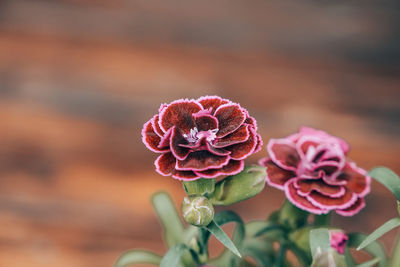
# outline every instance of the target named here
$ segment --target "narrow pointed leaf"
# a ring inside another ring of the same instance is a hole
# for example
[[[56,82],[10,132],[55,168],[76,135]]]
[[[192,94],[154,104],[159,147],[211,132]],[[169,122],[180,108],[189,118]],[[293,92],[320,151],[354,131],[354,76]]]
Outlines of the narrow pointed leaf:
[[[310,245],[313,259],[315,256],[317,248],[321,248],[321,251],[326,251],[330,249],[330,237],[328,229],[324,228],[318,228],[320,229],[315,229],[310,231]]]
[[[233,253],[239,257],[241,258],[241,255],[235,245],[226,233],[216,224],[214,220],[210,223],[210,224],[205,227],[208,231],[214,235],[221,243]]]
[[[396,267],[400,266],[400,252],[399,254],[400,248],[400,231],[398,231],[397,238],[395,242],[394,249],[393,247],[392,257],[390,263],[390,267]]]
[[[160,267],[174,267],[179,265],[180,261],[183,256],[189,249],[185,244],[178,244],[176,245],[168,250],[168,251],[161,260]]]
[[[358,265],[355,267],[370,267],[375,266],[378,262],[379,264],[379,259],[377,258],[374,259],[369,261]]]
[[[152,200],[153,206],[160,220],[163,227],[164,233],[164,238],[169,248],[179,243],[183,242],[183,237],[184,227],[178,213],[172,200],[168,194],[164,192],[159,192],[153,195]]]
[[[400,201],[400,180],[399,176],[389,169],[384,167],[377,167],[369,171],[369,175],[384,185],[394,194],[396,198]]]
[[[362,249],[375,258],[379,259],[378,267],[387,267],[387,258],[386,253],[383,247],[378,241],[374,241],[365,247],[366,248]],[[367,237],[367,235],[359,233],[352,233],[348,234],[349,237],[348,244],[347,244],[349,248],[357,248]]]
[[[377,229],[366,238],[357,248],[357,250],[363,249],[363,248],[367,246],[371,243],[376,240],[389,231],[395,228],[396,227],[400,226],[400,218],[394,218],[390,220]]]
[[[158,255],[151,252],[138,250],[133,250],[135,251],[128,251],[122,254],[117,260],[114,265],[114,267],[127,267],[136,264],[148,264],[159,265],[161,261],[162,257]]]

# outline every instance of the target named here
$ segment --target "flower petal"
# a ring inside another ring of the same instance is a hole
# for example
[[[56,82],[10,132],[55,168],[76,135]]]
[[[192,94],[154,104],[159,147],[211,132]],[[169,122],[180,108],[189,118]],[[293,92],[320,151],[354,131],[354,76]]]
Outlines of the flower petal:
[[[256,120],[252,117],[250,116],[248,116],[244,122],[245,123],[253,126],[256,131],[258,128]]]
[[[170,140],[172,133],[173,128],[170,128],[164,135],[161,139],[160,144],[159,142],[158,148],[170,147],[169,146],[170,144]]]
[[[255,149],[253,153],[256,153],[260,151],[261,150],[263,145],[263,141],[260,134],[257,134],[257,144]]]
[[[170,145],[171,151],[176,158],[180,160],[184,160],[189,154],[190,153],[190,149],[180,145],[186,145],[189,143],[188,142],[183,136],[180,132],[180,131],[177,127],[173,127],[171,136],[170,141]]]
[[[306,197],[313,205],[318,207],[322,209],[330,209],[328,210],[337,209],[345,209],[349,207],[354,204],[357,200],[357,194],[356,194],[350,190],[346,189],[344,194],[342,196],[334,198],[332,197],[326,196],[318,192],[314,191],[313,191],[308,195]]]
[[[244,159],[253,153],[257,145],[257,141],[258,141],[256,132],[253,128],[249,128],[250,132],[250,135],[246,142],[235,144],[224,148],[232,153],[230,154],[231,158],[236,160],[240,160]]]
[[[155,162],[156,170],[158,173],[164,176],[168,176],[172,174],[174,172],[175,168],[176,160],[172,153],[170,152],[160,155]]]
[[[221,138],[228,134],[233,132],[241,126],[245,119],[245,113],[241,107],[238,104],[230,103],[218,107],[216,111],[215,112],[215,116],[218,120],[219,124],[219,130],[217,134],[217,137]]]
[[[217,96],[202,96],[204,97],[200,97],[197,101],[202,105],[205,110],[210,110],[211,114],[214,114],[216,109],[220,106],[226,104],[230,102],[229,100],[223,99]]]
[[[244,169],[244,162],[243,160],[239,161],[235,160],[230,160],[228,164],[224,166],[220,169],[211,169],[203,171],[195,171],[196,174],[201,177],[208,178],[214,178],[221,175],[234,175],[240,172]]]
[[[208,142],[204,142],[206,143],[207,150],[216,155],[223,156],[231,154],[231,151],[221,148],[217,148],[212,145]]]
[[[295,171],[300,161],[300,157],[296,149],[295,144],[288,140],[284,139],[271,139],[267,145],[267,149],[268,153],[273,161],[279,166],[283,168],[288,170]]]
[[[218,129],[218,121],[214,116],[206,114],[200,114],[198,115],[194,114],[195,121],[198,129],[200,131],[206,131],[216,129]]]
[[[340,166],[338,162],[334,161],[323,161],[316,164],[315,165],[314,170],[317,172],[322,171],[328,176],[332,176],[339,171],[340,171]]]
[[[194,100],[180,99],[182,100],[177,100],[168,105],[168,107],[164,108],[160,114],[160,119],[159,123],[161,129],[165,132],[174,126],[178,127],[182,132],[188,133],[196,126],[192,114],[198,112],[202,110],[202,106]]]
[[[346,191],[344,187],[340,186],[334,186],[326,184],[322,179],[313,180],[307,179],[298,179],[295,184],[295,186],[298,190],[298,194],[302,196],[306,196],[308,195],[313,191],[319,192],[321,194],[330,197],[336,198],[344,195]]]
[[[266,179],[269,185],[279,189],[284,190],[284,186],[290,179],[294,179],[296,174],[294,172],[283,169],[274,163],[271,159],[267,158],[264,158],[260,160],[259,164],[263,166],[267,167],[267,175]]]
[[[220,168],[223,166],[228,164],[230,157],[228,156],[221,156],[215,155],[208,151],[205,150],[201,151],[196,151],[189,154],[185,160],[177,160],[175,169],[180,170],[186,170],[201,171],[211,169]]]
[[[370,189],[371,178],[368,176],[366,171],[356,166],[356,164],[352,162],[348,163],[347,163],[341,174],[337,177],[337,180],[342,181],[346,181],[346,188],[347,188],[358,194],[358,196],[362,197],[369,193]]]
[[[362,198],[358,198],[356,202],[353,205],[346,209],[339,209],[335,210],[337,214],[344,216],[352,216],[356,214],[362,209],[365,207],[365,200]]]
[[[159,148],[160,141],[161,143],[161,139],[158,135],[154,130],[152,124],[152,119],[144,124],[142,131],[142,140],[146,147],[152,151],[157,153],[161,153],[169,151],[169,147]]]
[[[196,180],[200,178],[202,178],[195,173],[196,172],[190,171],[181,171],[175,170],[173,173],[172,177],[178,179],[178,180],[191,181]]]
[[[296,179],[292,179],[292,180],[286,183],[284,187],[285,193],[290,202],[299,208],[305,210],[314,214],[325,214],[329,212],[330,211],[326,209],[322,209],[314,205],[307,198],[302,196],[298,194],[297,189],[296,189],[294,184],[296,181]]]
[[[310,127],[302,126],[299,131],[300,134],[305,135],[309,135],[317,137],[321,139],[323,139],[328,142],[334,143],[338,143],[345,154],[350,150],[350,146],[349,145],[346,141],[338,137],[330,135],[324,131],[311,128]]]
[[[216,140],[213,145],[215,147],[224,147],[239,143],[245,142],[249,137],[250,136],[250,132],[249,127],[251,127],[252,126],[248,125],[243,124],[235,131],[221,138],[216,139]]]
[[[159,123],[159,115],[157,114],[153,117],[152,121],[152,125],[154,130],[160,137],[164,136],[165,132],[160,128]]]

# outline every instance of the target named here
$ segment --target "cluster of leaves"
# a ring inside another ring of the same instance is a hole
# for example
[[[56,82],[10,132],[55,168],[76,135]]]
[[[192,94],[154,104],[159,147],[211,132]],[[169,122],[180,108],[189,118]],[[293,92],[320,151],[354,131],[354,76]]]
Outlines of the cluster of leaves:
[[[297,208],[287,201],[281,209],[271,214],[267,220],[252,221],[245,224],[239,216],[232,211],[223,211],[216,214],[210,224],[200,227],[190,225],[185,227],[171,199],[167,193],[162,192],[154,195],[152,201],[156,212],[163,227],[164,237],[168,250],[164,256],[158,255],[151,252],[137,250],[125,252],[115,263],[115,267],[125,267],[140,263],[158,265],[162,267],[169,267],[174,266],[185,267],[209,265],[214,266],[230,266],[234,267],[245,266],[266,266],[287,267],[295,265],[297,261],[304,266],[319,267],[323,266],[338,267],[368,267],[372,266],[387,267],[400,267],[400,253],[393,252],[392,257],[388,257],[384,249],[377,241],[380,236],[400,225],[400,217],[391,219],[379,228],[369,236],[359,233],[348,233],[349,240],[344,255],[337,253],[331,246],[329,231],[333,229],[330,225],[330,215],[313,215]],[[383,184],[394,194],[400,204],[400,178],[390,170],[382,167],[378,167],[370,171],[370,175]],[[208,245],[211,234],[228,248],[215,258],[209,259]],[[357,266],[351,252],[356,249],[364,251],[371,255],[372,259]],[[221,227],[229,223],[234,223],[236,227],[231,240]],[[221,197],[215,198],[215,193],[209,195],[214,202],[223,201]],[[400,235],[395,246],[394,251],[400,251]],[[295,255],[297,260],[287,258],[288,251]],[[213,188],[211,190],[221,196],[221,192]],[[194,191],[199,190],[191,187],[189,190]],[[190,184],[187,184],[185,190],[187,191]]]

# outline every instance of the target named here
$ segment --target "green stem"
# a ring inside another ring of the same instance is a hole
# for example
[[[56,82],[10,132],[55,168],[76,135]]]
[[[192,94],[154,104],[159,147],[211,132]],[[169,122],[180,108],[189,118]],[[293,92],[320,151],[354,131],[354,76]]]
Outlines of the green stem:
[[[330,225],[331,219],[331,214],[333,213],[327,213],[329,214],[319,215],[315,215],[314,220],[314,225],[317,226],[326,226]]]
[[[276,267],[283,267],[285,262],[286,254],[286,252],[287,248],[285,243],[283,241],[280,245],[280,247],[278,257],[276,263]]]
[[[399,230],[397,235],[397,239],[392,253],[392,258],[390,264],[391,267],[396,267],[400,266],[400,230]]]
[[[295,230],[305,225],[307,222],[308,216],[311,215],[307,212],[298,208],[292,204],[290,203],[287,199],[280,210],[278,220],[280,224],[291,230]]]

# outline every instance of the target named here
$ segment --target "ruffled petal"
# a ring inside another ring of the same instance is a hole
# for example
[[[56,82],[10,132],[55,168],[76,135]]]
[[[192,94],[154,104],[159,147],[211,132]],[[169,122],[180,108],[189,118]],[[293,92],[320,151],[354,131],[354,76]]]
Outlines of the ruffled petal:
[[[177,160],[175,169],[180,170],[187,170],[200,171],[219,168],[228,164],[230,157],[228,156],[220,156],[213,154],[208,151],[204,150],[202,151],[198,151],[190,153],[185,160]]]
[[[164,135],[161,139],[161,140],[158,146],[160,148],[169,147],[170,143],[171,136],[172,134],[173,128],[170,128]]]
[[[293,204],[299,208],[315,214],[325,214],[329,212],[329,210],[320,208],[314,205],[305,197],[299,195],[295,186],[296,179],[291,180],[285,184],[284,188],[286,196],[292,204]]]
[[[245,142],[249,137],[250,136],[250,132],[249,127],[251,127],[250,125],[242,124],[237,130],[230,134],[229,134],[222,138],[217,138],[213,145],[215,147],[224,147],[239,143]]]
[[[194,115],[195,120],[197,127],[199,131],[206,131],[216,129],[218,129],[218,121],[214,116],[205,114],[201,114],[199,115]]]
[[[177,127],[173,127],[171,136],[170,141],[170,145],[171,151],[175,157],[176,158],[180,160],[183,160],[189,155],[190,149],[180,145],[186,145],[189,143],[188,142],[183,136],[180,132],[180,131]]]
[[[169,129],[175,126],[185,133],[189,133],[191,128],[192,130],[196,126],[195,121],[192,115],[194,113],[196,113],[202,110],[202,106],[194,100],[186,100],[182,99],[173,102],[167,106],[169,107],[164,108],[160,114],[160,119],[159,123],[161,128],[165,133]]]
[[[260,134],[257,134],[257,144],[255,149],[253,153],[256,153],[260,151],[261,150],[263,145],[263,141]]]
[[[294,172],[283,169],[274,163],[271,159],[267,158],[264,158],[259,161],[260,166],[261,165],[267,167],[267,175],[266,179],[269,185],[282,190],[284,189],[284,185],[291,179],[295,178],[295,174]]]
[[[337,214],[344,216],[352,216],[356,214],[365,207],[365,200],[362,198],[358,198],[356,202],[353,205],[346,209],[339,209],[335,210]]]
[[[250,135],[246,142],[235,144],[224,148],[232,153],[230,154],[231,158],[236,160],[240,160],[244,159],[253,153],[254,153],[255,147],[256,149],[258,138],[257,140],[257,135],[253,128],[249,128],[250,132]]]
[[[157,158],[155,162],[156,170],[158,173],[164,176],[168,176],[172,174],[174,172],[176,163],[176,159],[175,158],[171,152],[169,152],[161,155]]]
[[[216,155],[223,156],[225,156],[230,154],[232,153],[228,150],[221,148],[217,148],[212,145],[208,142],[206,142],[206,144],[207,150]]]
[[[160,136],[154,131],[152,124],[152,120],[146,122],[142,130],[142,140],[146,147],[152,151],[157,153],[161,153],[169,151],[169,147],[159,147],[161,140]]]
[[[331,176],[340,171],[340,166],[338,162],[334,161],[324,161],[316,164],[315,163],[314,169],[316,172],[323,171],[327,176]]]
[[[217,96],[202,96],[204,97],[200,97],[197,101],[202,105],[205,110],[210,110],[210,114],[214,114],[217,108],[222,105],[226,104],[230,102],[229,100],[223,99]]]
[[[314,191],[313,191],[308,195],[306,196],[307,198],[313,205],[318,207],[322,209],[330,209],[328,210],[337,209],[345,209],[349,207],[355,203],[357,199],[358,198],[356,194],[349,190],[346,190],[344,194],[342,196],[333,198],[333,197],[326,196],[318,192]]]
[[[190,181],[195,180],[202,177],[199,177],[195,172],[191,171],[182,171],[174,170],[172,177],[179,180]]]
[[[253,117],[249,116],[245,119],[244,123],[248,124],[253,126],[256,131],[258,128],[257,122],[256,121]]]
[[[152,125],[154,130],[160,137],[164,136],[165,132],[160,128],[159,123],[159,115],[157,114],[153,117],[152,121]]]
[[[317,130],[309,127],[304,126],[300,128],[299,133],[302,135],[309,135],[317,137],[324,140],[326,142],[336,143],[340,145],[341,149],[343,150],[345,154],[350,150],[350,147],[348,143],[344,140],[338,137],[333,136],[321,130]]]
[[[308,195],[313,191],[315,191],[323,195],[330,197],[336,198],[344,195],[346,191],[344,187],[340,186],[334,186],[326,184],[322,179],[313,180],[307,179],[298,179],[295,184],[295,186],[298,190],[298,194],[302,196],[306,196]]]
[[[241,107],[237,104],[229,103],[231,104],[226,104],[219,107],[217,109],[215,112],[215,116],[218,120],[219,124],[219,130],[217,134],[217,137],[221,138],[233,132],[239,128],[243,123],[246,117],[245,113]]]
[[[267,145],[267,150],[272,160],[279,166],[285,169],[295,171],[300,161],[300,157],[296,149],[295,144],[288,140],[282,139],[271,139]]]
[[[368,176],[366,171],[362,169],[357,167],[355,163],[351,162],[347,163],[341,174],[337,177],[337,180],[342,181],[346,181],[346,188],[347,188],[358,194],[358,196],[362,197],[369,193],[370,189],[371,178]]]
[[[200,177],[209,178],[213,178],[217,177],[221,175],[234,175],[240,172],[244,169],[244,161],[230,160],[228,164],[224,166],[220,169],[211,169],[203,171],[195,171],[196,174]]]

